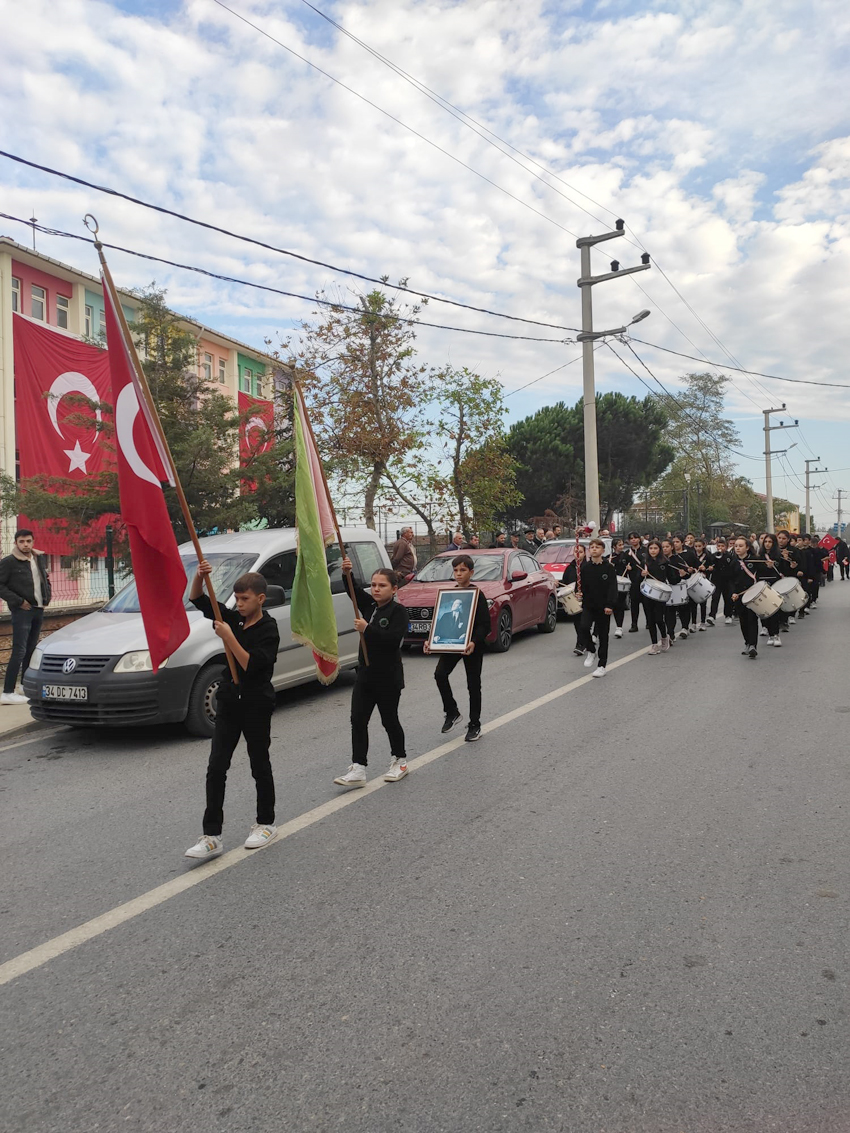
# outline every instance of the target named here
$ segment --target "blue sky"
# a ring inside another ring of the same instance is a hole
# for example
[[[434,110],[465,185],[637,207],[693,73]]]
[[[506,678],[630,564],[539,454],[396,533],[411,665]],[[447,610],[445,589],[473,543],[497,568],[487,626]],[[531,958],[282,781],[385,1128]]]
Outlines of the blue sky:
[[[409,277],[415,287],[462,301],[573,327],[579,324],[576,236],[601,230],[622,215],[638,239],[603,245],[593,262],[602,271],[614,254],[626,267],[645,245],[670,282],[656,268],[632,279],[601,285],[593,295],[597,326],[619,326],[644,306],[653,310],[639,337],[675,350],[780,375],[849,385],[850,128],[846,92],[850,19],[846,4],[825,0],[554,4],[538,0],[350,0],[317,4],[347,28],[570,184],[549,181],[593,217],[501,155],[296,0],[228,0],[232,7],[544,215],[540,217],[356,99],[208,0],[0,1],[0,16],[16,66],[0,73],[4,149],[369,276]],[[94,211],[111,242],[309,295],[341,278],[0,161],[1,210],[77,233],[84,212]],[[742,432],[740,470],[763,489],[761,410],[784,399],[804,432],[784,435],[789,469],[801,474],[804,458],[819,454],[835,472],[814,504],[819,521],[828,520],[835,487],[849,487],[850,391],[736,376],[728,405]],[[158,279],[177,308],[259,346],[310,314],[308,305],[115,256],[112,269],[128,287]],[[580,353],[575,345],[500,340],[422,329],[421,357],[439,367],[449,361],[500,377],[508,391],[526,384]],[[580,395],[580,367],[574,364],[508,399],[513,418]],[[596,357],[599,390],[647,391],[605,350]],[[670,390],[697,364],[638,346],[641,356]],[[510,332],[515,325],[432,305],[428,316],[436,322]],[[52,256],[95,270],[85,247],[42,236],[38,246]],[[785,493],[784,464],[775,462],[775,489]],[[2,230],[25,243],[26,233],[6,221]],[[802,493],[791,476],[786,490],[797,501]]]

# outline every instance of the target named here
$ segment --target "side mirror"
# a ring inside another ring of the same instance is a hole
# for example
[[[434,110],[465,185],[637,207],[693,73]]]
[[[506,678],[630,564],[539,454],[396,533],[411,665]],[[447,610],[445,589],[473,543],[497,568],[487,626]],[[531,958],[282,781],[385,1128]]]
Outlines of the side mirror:
[[[404,577],[405,581],[408,582],[412,581],[415,577],[415,573],[412,572],[407,574]]]
[[[511,582],[517,582],[525,580],[528,576],[528,573],[526,571],[516,570],[511,573]]]
[[[267,592],[264,607],[266,609],[285,606],[286,601],[284,587],[271,584],[267,586]]]

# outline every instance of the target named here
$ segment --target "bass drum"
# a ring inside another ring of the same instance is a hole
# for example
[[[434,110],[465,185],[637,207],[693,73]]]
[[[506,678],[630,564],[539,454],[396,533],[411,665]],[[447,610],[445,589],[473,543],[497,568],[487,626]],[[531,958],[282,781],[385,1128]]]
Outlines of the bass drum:
[[[689,600],[688,588],[685,582],[675,584],[671,588],[671,595],[669,603],[674,606],[683,606],[688,604]]]
[[[711,581],[706,578],[704,574],[699,573],[695,573],[686,581],[686,587],[690,598],[694,603],[698,604],[706,602],[711,598],[715,591],[715,587]]]
[[[774,582],[772,589],[783,599],[781,608],[785,613],[793,614],[803,608],[808,602],[808,597],[799,580],[791,577],[785,577]]]
[[[642,595],[648,599],[664,603],[669,603],[673,588],[670,584],[648,577],[643,580],[640,585],[640,591]]]
[[[762,619],[767,619],[777,612],[782,607],[782,599],[779,593],[762,579],[746,590],[742,596],[741,600],[744,605]]]

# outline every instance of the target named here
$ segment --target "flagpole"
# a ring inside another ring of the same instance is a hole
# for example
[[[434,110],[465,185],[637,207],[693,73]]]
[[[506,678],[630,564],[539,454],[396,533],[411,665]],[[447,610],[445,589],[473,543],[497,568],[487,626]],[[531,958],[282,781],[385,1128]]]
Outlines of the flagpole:
[[[103,253],[103,246],[97,238],[96,228],[94,245],[100,260],[104,281],[109,290],[111,299],[138,382],[149,409],[151,419],[156,429],[167,460],[185,523],[199,563],[203,558],[200,542],[189,509],[188,503],[148,383],[131,338],[128,324],[117,295],[117,291]],[[207,574],[204,579],[216,622],[222,621],[220,609],[211,578]],[[223,643],[231,676],[235,684],[240,683],[234,657],[226,643]]]
[[[341,534],[323,463],[319,460],[319,466],[326,495],[329,505],[339,547],[342,557],[346,558],[346,551]],[[303,408],[303,414],[314,448],[318,452],[315,436],[301,385],[297,379],[293,376],[293,386]],[[351,572],[344,572],[350,597],[352,602],[355,618],[359,619],[361,616],[356,598]],[[360,632],[360,639],[365,665],[369,666],[368,653],[364,635]]]

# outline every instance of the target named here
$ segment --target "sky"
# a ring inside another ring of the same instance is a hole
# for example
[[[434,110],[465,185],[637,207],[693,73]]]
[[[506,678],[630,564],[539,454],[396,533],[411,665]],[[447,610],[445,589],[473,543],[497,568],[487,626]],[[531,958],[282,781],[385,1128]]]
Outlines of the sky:
[[[740,454],[728,458],[759,492],[765,489],[763,410],[785,404],[800,427],[774,433],[773,493],[803,504],[803,461],[818,456],[827,469],[811,502],[819,526],[834,522],[837,489],[850,489],[850,98],[850,6],[838,0],[661,0],[639,4],[609,0],[317,0],[315,6],[376,53],[335,29],[302,0],[209,0],[0,0],[6,64],[0,71],[0,149],[339,268],[397,281],[436,296],[567,328],[580,326],[578,237],[603,232],[624,218],[625,236],[594,249],[593,272],[606,272],[613,257],[628,268],[649,250],[652,268],[593,288],[596,329],[621,327],[645,307],[652,315],[634,328],[636,357],[616,342],[595,352],[597,389],[637,395],[681,388],[683,374],[712,362],[793,380],[733,375],[726,408],[741,432]],[[362,281],[202,229],[0,158],[0,211],[83,235],[82,215],[94,212],[109,243],[310,297],[319,289],[369,289]],[[581,395],[581,361],[573,332],[512,322],[431,301],[421,317],[438,324],[519,337],[497,337],[420,327],[417,342],[423,362],[464,366],[503,381],[512,422],[560,399],[573,404]],[[214,280],[113,252],[109,262],[120,286],[164,285],[173,308],[258,347],[287,335],[315,309],[309,303]],[[94,252],[79,242],[38,234],[38,250],[95,274]],[[457,108],[454,116],[376,57],[378,53]],[[0,220],[0,231],[26,244],[32,233],[10,220]]]

